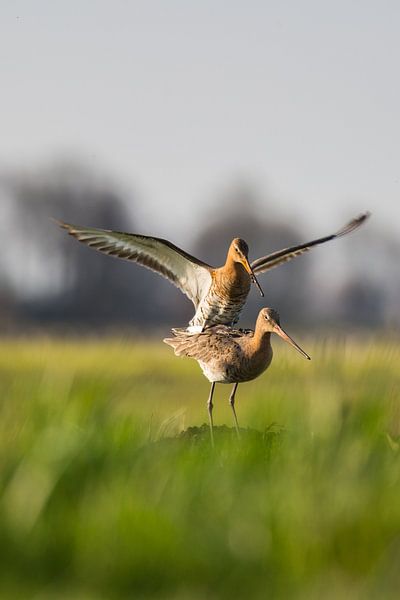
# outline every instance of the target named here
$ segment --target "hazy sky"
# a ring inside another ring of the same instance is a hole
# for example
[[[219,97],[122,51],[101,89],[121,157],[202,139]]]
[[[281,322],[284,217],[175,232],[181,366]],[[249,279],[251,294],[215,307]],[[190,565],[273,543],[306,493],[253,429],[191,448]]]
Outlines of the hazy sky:
[[[76,154],[90,164],[105,170],[142,199],[141,217],[154,218],[154,234],[169,234],[177,221],[181,232],[197,221],[201,208],[234,183],[243,179],[255,183],[263,194],[271,193],[281,209],[309,224],[310,233],[324,233],[366,207],[373,211],[376,225],[385,224],[400,233],[400,3],[396,1],[264,1],[173,0],[139,1],[12,1],[2,0],[0,10],[0,167],[40,165],[57,157]]]

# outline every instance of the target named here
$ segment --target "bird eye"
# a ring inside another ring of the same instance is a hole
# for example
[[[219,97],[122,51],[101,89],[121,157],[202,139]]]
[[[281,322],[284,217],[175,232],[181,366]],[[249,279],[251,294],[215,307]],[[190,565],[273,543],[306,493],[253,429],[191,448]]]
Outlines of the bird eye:
[[[239,250],[236,246],[235,248],[236,252],[239,252]]]

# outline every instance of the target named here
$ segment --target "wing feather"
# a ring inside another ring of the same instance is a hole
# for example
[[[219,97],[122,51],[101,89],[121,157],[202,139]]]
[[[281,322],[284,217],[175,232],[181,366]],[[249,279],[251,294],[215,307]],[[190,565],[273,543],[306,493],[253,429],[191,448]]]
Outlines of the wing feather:
[[[164,338],[164,342],[174,348],[174,351],[177,356],[187,356],[206,363],[213,359],[217,359],[225,355],[226,356],[235,351],[237,347],[237,340],[248,336],[251,337],[255,334],[253,330],[238,330],[222,325],[217,325],[210,328],[201,333],[193,334],[182,328],[173,328],[174,338]]]
[[[252,262],[251,266],[255,274],[259,274],[269,270],[291,260],[296,257],[301,255],[314,247],[337,238],[342,237],[352,232],[362,225],[370,216],[370,212],[366,212],[352,220],[342,228],[335,233],[321,238],[316,239],[306,243],[286,248],[268,255],[260,258]]]
[[[56,221],[60,226],[67,230],[69,234],[88,246],[106,254],[135,262],[161,275],[169,280],[188,296],[196,307],[208,291],[212,281],[211,272],[213,268],[182,250],[167,240],[146,236],[101,229],[81,227],[60,221]]]

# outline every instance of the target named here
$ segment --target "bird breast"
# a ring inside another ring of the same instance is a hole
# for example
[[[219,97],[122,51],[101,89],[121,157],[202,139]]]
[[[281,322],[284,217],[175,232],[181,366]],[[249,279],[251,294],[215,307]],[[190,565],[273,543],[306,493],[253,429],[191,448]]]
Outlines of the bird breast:
[[[249,276],[240,264],[236,267],[228,269],[224,268],[215,270],[212,275],[212,283],[207,294],[198,307],[195,315],[189,324],[192,326],[220,324],[225,324],[229,325],[234,324],[238,321],[240,313],[246,301],[250,288],[251,282]]]
[[[241,264],[235,263],[229,268],[218,269],[215,273],[213,284],[220,294],[221,295],[234,301],[240,302],[246,299],[251,287],[251,280],[249,275]]]

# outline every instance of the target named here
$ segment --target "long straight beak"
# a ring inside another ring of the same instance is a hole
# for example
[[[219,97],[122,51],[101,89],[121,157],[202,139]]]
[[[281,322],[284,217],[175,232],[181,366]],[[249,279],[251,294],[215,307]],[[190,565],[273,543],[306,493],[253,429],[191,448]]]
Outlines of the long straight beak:
[[[250,264],[247,258],[246,258],[244,263],[243,263],[246,270],[250,275],[253,283],[255,284],[258,289],[260,293],[261,297],[264,297],[264,293],[258,281]]]
[[[276,333],[283,339],[295,348],[299,353],[303,355],[306,359],[311,360],[311,358],[293,339],[277,324],[275,324],[273,331]]]

